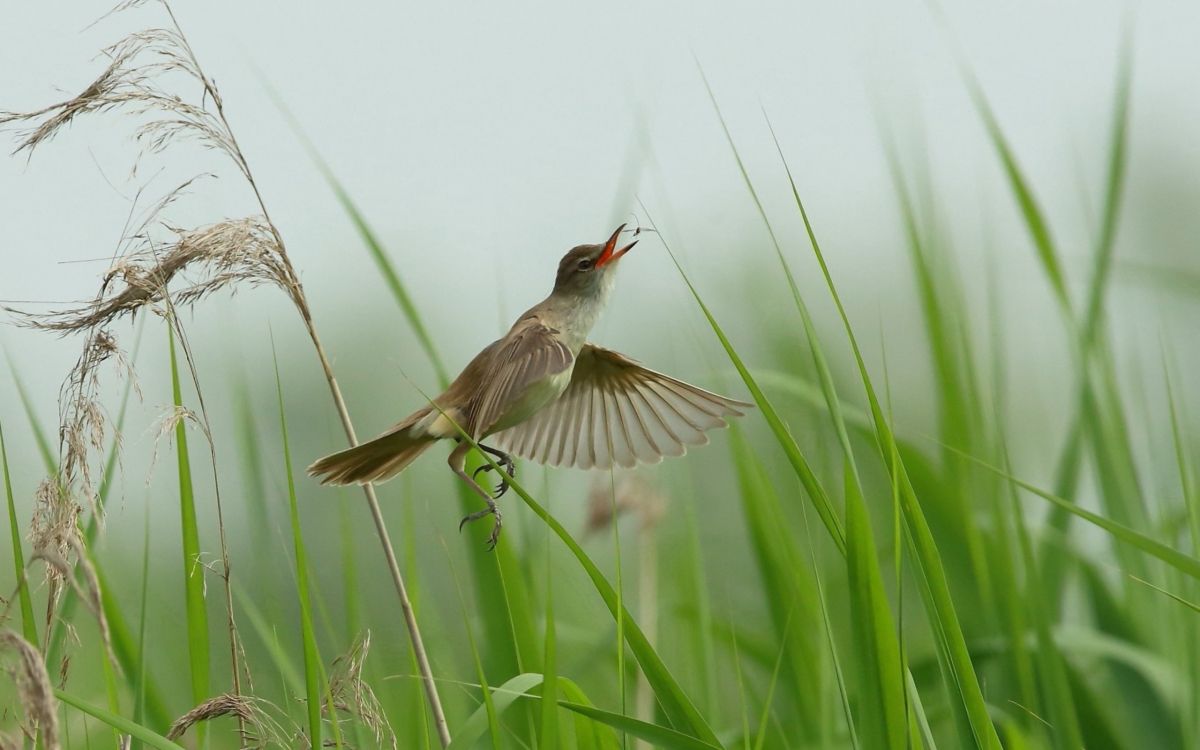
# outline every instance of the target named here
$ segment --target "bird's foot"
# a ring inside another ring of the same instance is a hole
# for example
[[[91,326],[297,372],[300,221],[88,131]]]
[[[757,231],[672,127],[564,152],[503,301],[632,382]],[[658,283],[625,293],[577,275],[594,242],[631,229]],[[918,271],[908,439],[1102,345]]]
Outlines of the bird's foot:
[[[515,478],[516,472],[516,467],[515,463],[510,455],[496,451],[498,460],[497,463],[503,470],[500,482],[496,486],[494,492],[494,498],[498,499],[504,495],[508,490],[510,486],[508,479]],[[476,469],[472,475],[473,480],[477,478],[480,473],[485,473],[493,470],[494,466],[489,463],[481,466]],[[507,477],[503,476],[507,473]]]
[[[493,527],[487,541],[487,547],[489,551],[494,550],[499,538],[502,526],[502,515],[494,499],[487,499],[488,507],[470,514],[462,518],[459,525],[460,532],[465,524],[475,521],[490,515],[494,517]]]

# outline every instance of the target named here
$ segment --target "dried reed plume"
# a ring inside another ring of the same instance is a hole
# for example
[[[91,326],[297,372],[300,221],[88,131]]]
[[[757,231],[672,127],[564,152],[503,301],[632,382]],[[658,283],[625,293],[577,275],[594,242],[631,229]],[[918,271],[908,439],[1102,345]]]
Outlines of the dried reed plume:
[[[60,750],[57,704],[50,677],[41,654],[34,646],[12,630],[0,630],[0,652],[10,652],[15,655],[15,663],[5,666],[17,688],[18,699],[25,715],[24,733],[32,739],[40,729],[42,736],[42,746],[47,750]]]
[[[48,569],[53,569],[55,578],[70,585],[83,600],[89,610],[96,619],[99,633],[105,650],[105,654],[114,670],[120,673],[120,666],[113,649],[111,630],[103,608],[101,587],[95,569],[88,556],[83,541],[72,537],[70,544],[74,551],[77,564],[84,572],[84,583],[79,583],[72,574],[73,566],[67,559],[46,548],[38,548],[30,558],[30,564],[39,560],[45,563]],[[69,659],[65,656],[60,671],[64,683]]]
[[[373,690],[362,678],[362,671],[370,646],[370,631],[366,631],[353,645],[349,652],[333,661],[328,688],[334,710],[348,713],[356,718],[373,733],[376,747],[390,746],[393,750],[397,749],[397,739],[382,707]],[[331,720],[336,721],[338,716],[332,715]]]
[[[106,329],[92,329],[87,335],[82,352],[60,389],[59,463],[56,474],[44,480],[37,489],[30,536],[35,549],[61,560],[85,557],[78,521],[83,502],[100,524],[103,520],[103,511],[99,501],[98,486],[100,479],[92,467],[92,457],[103,449],[108,418],[99,402],[101,366],[110,361],[115,362],[119,373],[132,379],[132,369],[113,337]],[[65,578],[59,565],[47,565],[47,577],[50,587],[47,614],[47,627],[51,624]]]
[[[101,52],[109,64],[94,81],[75,97],[31,112],[0,112],[0,126],[16,126],[17,145],[13,153],[29,152],[50,139],[81,115],[117,110],[151,118],[136,129],[135,137],[147,152],[162,152],[173,141],[182,137],[191,137],[208,147],[231,153],[234,149],[228,128],[203,103],[193,104],[162,88],[158,83],[163,77],[176,74],[195,79],[204,78],[184,37],[178,29],[152,28],[130,34]]]
[[[164,225],[176,238],[164,244],[156,243],[146,231],[135,237],[140,247],[123,255],[105,275],[99,295],[89,303],[72,309],[33,314],[16,311],[20,322],[30,327],[64,334],[92,330],[134,315],[145,306],[163,305],[169,293],[173,306],[190,306],[221,290],[235,291],[240,286],[274,285],[291,294],[292,288],[287,270],[280,261],[279,249],[270,227],[260,215],[228,220],[191,230]],[[170,285],[176,277],[185,278],[185,286],[171,290]]]
[[[267,709],[271,705],[259,699],[240,695],[222,694],[205,701],[176,720],[171,726],[166,736],[172,742],[182,737],[190,728],[199,723],[229,716],[237,717],[241,730],[242,746],[246,748],[293,747],[293,735],[285,730],[270,714]]]
[[[311,310],[278,228],[271,220],[264,199],[225,114],[224,103],[212,79],[202,69],[168,2],[160,0],[170,26],[134,32],[102,51],[108,63],[99,76],[76,97],[33,111],[0,113],[0,128],[16,129],[17,143],[14,153],[31,153],[81,116],[104,112],[119,112],[139,119],[134,133],[143,155],[159,153],[178,140],[189,139],[228,157],[248,183],[257,204],[258,214],[185,231],[160,221],[160,215],[192,181],[166,195],[137,230],[124,234],[117,257],[94,301],[71,309],[39,315],[19,313],[24,324],[61,333],[84,332],[94,337],[110,325],[150,304],[165,315],[178,332],[200,400],[202,422],[207,422],[193,358],[174,311],[176,306],[193,305],[218,290],[234,291],[242,285],[268,284],[280,287],[294,303],[317,354],[349,443],[358,444],[351,419],[311,314]],[[363,488],[399,599],[441,744],[447,746],[451,737],[419,630],[373,488],[369,484]],[[226,589],[235,692],[239,692],[238,650],[229,583],[229,566],[218,492],[216,497]],[[44,514],[55,523],[75,522],[67,483],[58,482],[56,493],[47,490],[46,497],[58,503]],[[173,80],[200,86],[200,101],[189,101],[166,87]],[[89,409],[83,409],[80,434],[95,438]],[[145,0],[128,0],[112,12],[143,4]],[[172,281],[191,276],[186,285],[172,289]],[[215,449],[209,444],[215,470]],[[60,529],[47,521],[46,528]]]

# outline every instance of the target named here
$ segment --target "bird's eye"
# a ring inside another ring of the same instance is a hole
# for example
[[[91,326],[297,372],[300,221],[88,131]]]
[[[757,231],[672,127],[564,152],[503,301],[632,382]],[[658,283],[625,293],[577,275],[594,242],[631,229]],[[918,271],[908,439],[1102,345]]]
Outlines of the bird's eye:
[[[593,266],[593,262],[589,259],[581,259],[578,264],[578,269],[584,271],[590,270]]]

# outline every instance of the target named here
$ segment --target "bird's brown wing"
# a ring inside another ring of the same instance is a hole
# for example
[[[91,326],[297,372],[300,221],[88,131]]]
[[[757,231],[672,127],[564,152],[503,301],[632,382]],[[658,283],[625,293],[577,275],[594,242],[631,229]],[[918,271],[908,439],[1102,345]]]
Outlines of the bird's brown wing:
[[[529,387],[547,377],[564,372],[571,366],[573,356],[568,346],[561,341],[556,330],[532,321],[521,328],[513,331],[493,345],[482,386],[476,392],[468,408],[467,428],[476,439],[488,434],[522,398]]]
[[[621,354],[589,344],[577,356],[570,384],[559,399],[522,423],[495,435],[497,447],[537,462],[557,466],[606,469],[616,465],[630,468],[639,462],[656,464],[665,456],[683,455],[687,446],[707,443],[706,430],[726,426],[727,417],[741,416],[751,404],[729,399],[644,367]]]

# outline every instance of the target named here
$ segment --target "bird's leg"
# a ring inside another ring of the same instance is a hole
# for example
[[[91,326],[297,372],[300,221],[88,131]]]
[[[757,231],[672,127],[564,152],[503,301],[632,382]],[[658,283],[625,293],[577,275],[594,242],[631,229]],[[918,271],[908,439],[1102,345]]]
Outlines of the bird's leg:
[[[475,482],[473,478],[466,473],[464,469],[467,454],[470,449],[469,443],[459,442],[449,456],[448,463],[451,469],[486,502],[487,508],[467,515],[460,522],[459,531],[466,523],[480,519],[488,515],[494,515],[494,525],[488,539],[488,549],[494,549],[498,540],[502,525],[502,517],[499,509],[492,496]]]
[[[497,449],[478,443],[479,448],[497,458],[497,463],[510,478],[515,478],[516,467],[511,455]],[[498,499],[506,493],[509,488],[508,480],[502,477],[495,490],[494,498]],[[471,478],[477,477],[480,473],[494,470],[492,464],[488,463],[477,468]]]

